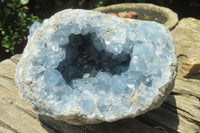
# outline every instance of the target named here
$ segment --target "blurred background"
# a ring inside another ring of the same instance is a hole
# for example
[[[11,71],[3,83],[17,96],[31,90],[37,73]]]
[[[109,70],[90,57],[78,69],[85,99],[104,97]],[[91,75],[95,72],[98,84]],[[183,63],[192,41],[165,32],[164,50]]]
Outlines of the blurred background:
[[[27,41],[28,30],[32,23],[36,21],[42,22],[44,18],[48,18],[57,12],[67,8],[72,8],[77,9],[75,8],[88,9],[93,9],[97,7],[104,6],[121,3],[150,3],[170,8],[178,14],[180,20],[182,18],[192,17],[200,19],[200,0],[0,0],[0,61],[10,57],[15,54],[22,53]]]

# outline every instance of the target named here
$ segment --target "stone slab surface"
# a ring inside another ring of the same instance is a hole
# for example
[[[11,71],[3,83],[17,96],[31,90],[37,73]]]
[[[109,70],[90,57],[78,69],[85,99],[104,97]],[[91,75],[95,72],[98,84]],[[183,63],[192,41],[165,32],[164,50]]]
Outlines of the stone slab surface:
[[[200,78],[200,20],[199,20],[192,18],[185,18],[180,21],[176,27],[172,32],[172,34],[174,38],[177,56],[179,61],[179,71],[181,75],[187,78]]]
[[[172,32],[175,42],[179,64],[179,72],[175,84],[175,86],[171,94],[169,95],[160,108],[151,111],[134,119],[126,119],[111,123],[103,123],[94,125],[76,126],[69,125],[62,122],[58,123],[51,123],[45,120],[46,118],[38,116],[37,112],[33,111],[28,105],[19,98],[15,85],[14,81],[14,77],[16,64],[20,57],[20,55],[16,55],[9,59],[0,62],[0,133],[69,133],[134,133],[173,133],[177,132],[186,133],[200,133],[200,81],[199,70],[194,67],[200,60],[199,53],[200,55],[200,41],[198,37],[196,37],[200,35],[200,30],[198,28],[200,25],[200,21],[192,18],[188,18],[180,21],[178,25]],[[184,70],[185,64],[190,64],[188,68]]]

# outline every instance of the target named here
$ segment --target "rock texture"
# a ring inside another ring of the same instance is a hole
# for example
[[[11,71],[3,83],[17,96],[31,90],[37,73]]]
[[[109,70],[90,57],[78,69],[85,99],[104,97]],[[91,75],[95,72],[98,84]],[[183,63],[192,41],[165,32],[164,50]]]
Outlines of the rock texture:
[[[42,115],[48,116],[58,120],[64,121],[68,123],[77,125],[92,124],[103,122],[111,122],[126,118],[133,118],[155,108],[159,107],[163,101],[173,88],[177,70],[177,60],[172,37],[169,31],[165,26],[155,22],[119,18],[115,16],[111,16],[100,12],[75,9],[77,10],[68,9],[57,13],[49,19],[45,20],[42,24],[36,23],[31,27],[28,42],[21,59],[18,64],[16,71],[16,83],[19,93],[22,98]]]
[[[180,72],[181,76],[183,76],[187,78],[195,78],[199,79],[200,77],[200,29],[200,21],[193,18],[188,18],[186,19],[182,19],[179,23],[175,30],[172,31],[173,37],[174,35],[174,40],[176,44],[175,47],[176,47],[176,51],[179,62],[179,66],[178,68]]]
[[[177,78],[175,82],[175,86],[171,93],[164,102],[160,108],[151,111],[133,119],[126,119],[115,122],[109,123],[103,123],[95,125],[77,126],[73,126],[62,122],[52,123],[48,122],[48,118],[38,116],[38,114],[34,111],[23,101],[19,98],[16,87],[14,83],[14,78],[16,65],[21,55],[16,55],[9,59],[0,62],[0,132],[3,133],[48,133],[67,133],[65,132],[74,133],[109,133],[113,132],[118,133],[168,133],[174,133],[178,132],[183,133],[200,133],[200,100],[199,102],[200,96],[200,78],[185,78],[183,72],[179,70]],[[189,40],[193,45],[192,40],[194,39],[190,36],[191,32],[189,31],[197,31],[196,26],[200,21],[192,18],[182,19],[180,24],[185,21],[186,28],[189,23],[189,30],[185,30],[182,27],[182,31],[176,32],[176,29],[172,31],[175,40],[182,36],[183,33],[186,34],[185,39]],[[178,61],[179,67],[181,67],[181,60]],[[184,51],[187,53],[188,48],[186,47]],[[38,120],[40,118],[43,123]],[[174,35],[175,31],[177,35]],[[178,41],[184,41],[183,39]],[[54,126],[57,124],[58,127]],[[180,44],[182,42],[177,42]]]

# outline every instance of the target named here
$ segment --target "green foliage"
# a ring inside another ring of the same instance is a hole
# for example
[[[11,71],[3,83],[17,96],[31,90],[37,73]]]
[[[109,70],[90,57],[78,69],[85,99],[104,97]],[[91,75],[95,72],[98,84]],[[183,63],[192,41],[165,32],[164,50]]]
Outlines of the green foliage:
[[[175,2],[175,0],[152,0],[154,1],[150,0],[98,0],[97,5],[97,7],[109,5],[113,4],[122,3],[153,3],[159,5],[166,5],[171,4]]]
[[[106,1],[107,0],[99,0],[97,6],[97,7],[104,6]]]
[[[98,2],[97,7],[104,6],[112,4],[123,3],[143,3],[147,1],[145,0],[98,0]]]
[[[14,51],[15,45],[25,43],[28,30],[31,24],[36,21],[40,21],[38,17],[33,15],[34,14],[29,14],[28,10],[30,9],[26,6],[28,4],[29,0],[0,0],[0,37],[2,48],[3,46],[6,50],[6,52],[12,52],[13,55],[14,53]]]

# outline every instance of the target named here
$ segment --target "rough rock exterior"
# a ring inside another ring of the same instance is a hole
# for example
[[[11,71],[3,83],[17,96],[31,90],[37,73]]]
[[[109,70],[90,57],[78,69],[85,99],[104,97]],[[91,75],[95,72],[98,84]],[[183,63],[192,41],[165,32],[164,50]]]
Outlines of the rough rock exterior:
[[[62,11],[56,14],[49,19],[45,20],[42,24],[36,22],[30,29],[29,40],[22,57],[16,69],[16,83],[21,97],[33,108],[37,110],[41,115],[49,117],[72,124],[92,124],[104,121],[109,122],[125,118],[132,118],[159,106],[170,92],[173,87],[177,69],[176,56],[172,37],[169,31],[163,25],[153,22],[141,21],[119,18],[93,11],[79,10],[70,10]]]

